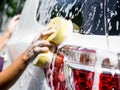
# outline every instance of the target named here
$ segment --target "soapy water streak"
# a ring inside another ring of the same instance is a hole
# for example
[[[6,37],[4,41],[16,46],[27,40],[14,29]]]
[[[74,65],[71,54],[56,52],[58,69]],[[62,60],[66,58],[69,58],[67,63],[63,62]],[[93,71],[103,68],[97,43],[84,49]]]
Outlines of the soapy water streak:
[[[104,0],[104,25],[106,26],[104,26],[106,38],[106,40],[108,48],[109,48],[109,44],[108,37],[109,36],[108,33],[107,20],[107,0]]]

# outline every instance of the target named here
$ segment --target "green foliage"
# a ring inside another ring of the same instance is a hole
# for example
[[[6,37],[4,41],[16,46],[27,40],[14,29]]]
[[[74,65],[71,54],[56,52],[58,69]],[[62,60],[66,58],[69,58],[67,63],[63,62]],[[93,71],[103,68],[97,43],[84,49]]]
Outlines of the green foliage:
[[[8,4],[8,8],[7,8],[6,12],[8,16],[8,17],[12,17],[16,14],[21,12],[23,8],[25,1],[26,0],[21,0],[21,3],[19,7],[18,6],[18,1],[20,0],[9,0]]]
[[[4,3],[5,2],[1,1],[0,6],[0,12],[3,11],[4,7]]]
[[[6,4],[5,2],[5,0],[4,1],[0,6],[0,11],[1,13],[4,9],[6,13],[8,17],[13,17],[15,14],[20,13],[21,13],[22,10],[25,2],[27,0],[21,0],[20,6],[19,4],[19,0],[7,0]],[[5,6],[6,5],[7,5],[7,8],[6,9],[4,8]],[[4,5],[4,3],[5,3],[5,4]]]

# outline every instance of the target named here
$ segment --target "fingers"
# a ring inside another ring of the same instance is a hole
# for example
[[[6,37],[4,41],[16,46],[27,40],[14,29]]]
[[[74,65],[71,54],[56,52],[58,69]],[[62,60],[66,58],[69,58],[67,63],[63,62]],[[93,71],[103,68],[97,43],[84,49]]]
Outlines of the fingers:
[[[45,40],[40,40],[42,41],[38,40],[37,42],[32,45],[37,46],[50,46],[51,45],[50,42],[49,42]]]
[[[43,53],[49,51],[49,48],[47,47],[36,47],[32,50],[37,54],[38,53]]]
[[[56,30],[54,29],[50,29],[52,30],[48,30],[41,33],[41,38],[47,36],[56,32]]]
[[[28,50],[28,56],[31,57],[35,57],[37,54],[46,52],[50,50],[49,47],[53,46],[52,45],[51,43],[45,40],[40,40],[42,41],[39,40],[37,41],[30,46]]]
[[[37,41],[39,40],[41,34],[39,35],[38,35],[33,39],[32,44],[33,44]]]
[[[56,30],[55,29],[51,29],[51,27],[48,28],[42,32],[41,33],[40,35],[36,36],[32,42],[32,44],[36,42],[38,40],[44,40],[45,38],[46,37],[56,32]]]
[[[12,18],[13,22],[15,19],[15,21],[19,19],[20,18],[20,14],[17,15]]]
[[[51,27],[48,27],[42,32],[41,33],[39,36],[35,37],[35,38],[32,42],[32,44],[28,51],[28,56],[31,57],[35,57],[37,54],[42,53],[49,51],[50,51],[51,47],[52,47],[56,46],[52,44],[48,41],[43,38],[47,36],[48,36],[56,32],[56,30]]]
[[[50,42],[43,40],[39,41],[41,40],[38,41],[35,43],[33,45],[34,48],[33,49],[35,53],[38,53],[45,52],[49,51],[49,47],[53,46]]]

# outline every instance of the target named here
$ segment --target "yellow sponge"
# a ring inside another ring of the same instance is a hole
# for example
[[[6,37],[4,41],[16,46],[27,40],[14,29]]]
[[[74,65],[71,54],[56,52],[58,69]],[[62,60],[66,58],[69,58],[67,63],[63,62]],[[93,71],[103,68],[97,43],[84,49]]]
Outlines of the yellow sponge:
[[[44,37],[44,39],[49,41],[55,44],[56,45],[57,45],[61,44],[72,31],[73,29],[73,25],[71,21],[69,20],[67,20],[63,18],[59,17],[57,17],[53,18],[49,23],[48,26],[50,26],[56,30],[56,32],[48,36]],[[52,57],[50,56],[52,56],[52,52],[50,51],[48,52],[39,54],[35,59],[33,62],[34,65],[37,66],[44,66],[49,63],[49,62]]]
[[[53,53],[49,51],[49,52],[39,54],[35,59],[33,62],[34,65],[37,66],[43,67],[49,65],[47,64],[51,62],[51,59],[53,55]]]
[[[49,26],[53,27],[56,31],[56,32],[51,35],[47,38],[46,39],[51,42],[57,45],[63,42],[67,36],[69,33],[70,35],[70,31],[71,32],[73,28],[72,27],[72,22],[69,20],[64,20],[66,19],[59,17],[55,17],[57,18],[53,18],[48,25]]]

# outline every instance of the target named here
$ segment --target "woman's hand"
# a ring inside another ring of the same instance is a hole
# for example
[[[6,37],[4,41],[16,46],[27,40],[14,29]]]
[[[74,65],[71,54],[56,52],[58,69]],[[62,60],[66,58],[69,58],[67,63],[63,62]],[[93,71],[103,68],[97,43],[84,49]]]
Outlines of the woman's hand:
[[[10,21],[8,25],[8,31],[12,34],[16,27],[19,21],[20,15],[17,15],[13,17]]]
[[[54,30],[49,27],[50,28],[48,28],[45,30],[38,36],[32,41],[31,45],[28,49],[28,58],[31,58],[29,59],[34,58],[40,53],[43,53],[49,51],[49,47],[53,46],[55,46],[48,41],[47,40],[43,40],[44,37],[54,33],[56,31]]]

